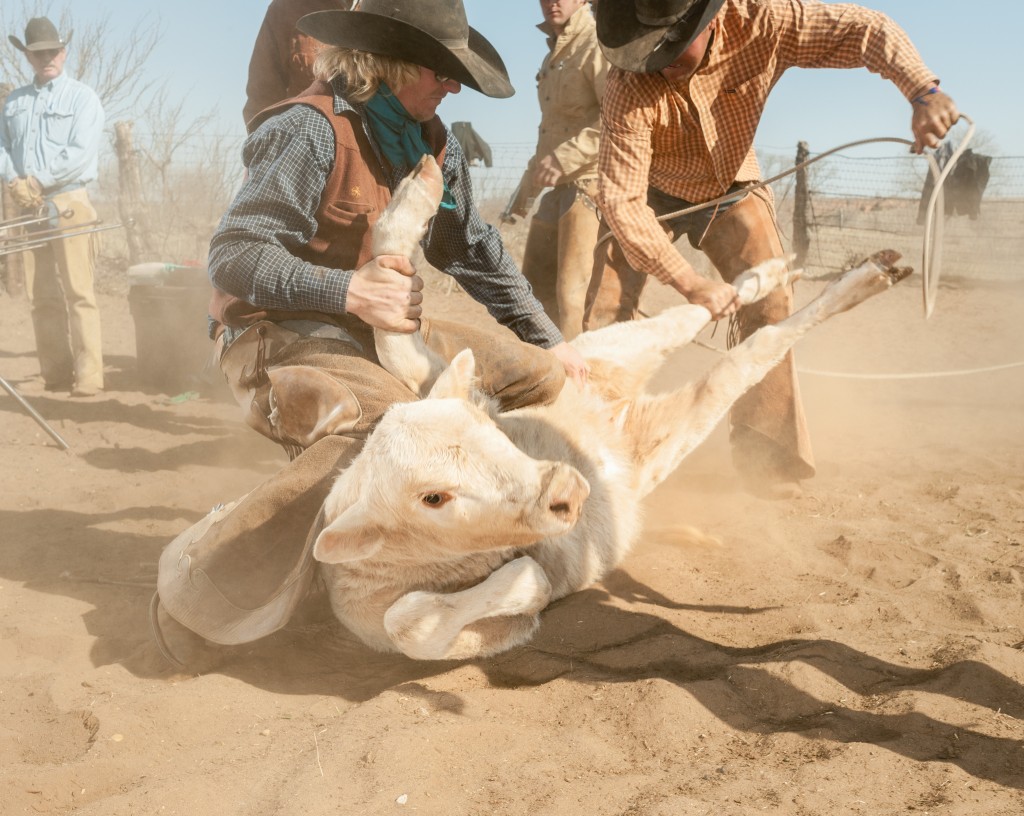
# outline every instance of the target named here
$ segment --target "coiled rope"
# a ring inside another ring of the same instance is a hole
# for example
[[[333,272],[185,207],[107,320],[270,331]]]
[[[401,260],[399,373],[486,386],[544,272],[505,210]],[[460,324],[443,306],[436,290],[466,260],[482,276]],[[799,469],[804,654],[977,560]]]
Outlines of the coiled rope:
[[[974,121],[964,113],[956,119],[968,122],[968,130],[942,168],[931,154],[925,154],[934,183],[925,214],[925,232],[922,250],[922,295],[926,319],[932,316],[939,287],[942,265],[942,221],[937,214],[945,211],[942,188],[950,172],[964,153],[974,134]],[[774,176],[713,200],[658,217],[657,221],[665,221],[739,199],[751,191],[774,183],[830,156],[860,145],[886,142],[913,145],[913,141],[895,136],[881,136],[848,142],[798,164]],[[952,371],[902,374],[854,374],[798,368],[798,373],[819,377],[831,377],[852,380],[922,380],[940,377],[961,377],[1024,368],[1024,360],[976,369],[957,369]],[[693,344],[721,354],[726,352],[710,344],[694,339]],[[612,236],[609,229],[598,240],[598,245]]]
[[[925,319],[929,318],[934,308],[941,270],[941,250],[942,222],[938,215],[943,200],[943,187],[946,179],[972,138],[975,130],[974,121],[964,114],[960,114],[957,121],[961,119],[968,123],[968,130],[944,166],[940,168],[933,154],[925,153],[934,184],[926,209],[922,256],[922,291]],[[753,190],[766,187],[838,152],[859,146],[876,143],[892,143],[913,146],[913,141],[898,137],[877,137],[850,142],[833,148],[797,164],[782,173],[706,202],[660,216],[655,220],[662,222],[741,198]],[[597,246],[612,236],[610,229],[597,239]]]
[[[942,221],[937,214],[944,211],[943,186],[949,174],[973,137],[975,129],[974,121],[962,112],[957,119],[968,123],[967,132],[941,169],[933,154],[925,154],[934,183],[926,208],[922,254],[922,291],[925,319],[930,317],[934,309],[941,271]],[[877,137],[851,142],[838,146],[797,164],[780,174],[709,201],[657,217],[658,222],[669,220],[737,199],[756,189],[764,188],[810,165],[841,151],[873,143],[892,143],[913,146],[913,141],[898,137]],[[960,376],[1000,371],[1024,366],[1023,361],[978,368],[925,373],[887,374],[860,374],[798,368],[797,373],[825,377],[870,380],[902,380]],[[694,344],[722,355],[726,351],[695,339]],[[611,231],[607,231],[598,238],[598,245],[612,236]]]

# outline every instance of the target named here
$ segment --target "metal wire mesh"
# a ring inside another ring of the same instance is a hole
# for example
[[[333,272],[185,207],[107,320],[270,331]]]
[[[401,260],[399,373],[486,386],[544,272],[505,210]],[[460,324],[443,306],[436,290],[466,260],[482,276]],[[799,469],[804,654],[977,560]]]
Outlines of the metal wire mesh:
[[[849,267],[883,246],[897,249],[911,265],[920,262],[923,228],[917,221],[927,167],[923,159],[912,155],[852,156],[837,153],[808,168],[808,223],[810,242],[805,264],[806,277],[827,277]],[[137,133],[137,142],[146,200],[153,243],[162,261],[204,263],[211,234],[245,175],[241,161],[242,135],[196,134],[175,142],[159,134]],[[1018,281],[1023,275],[1019,261],[1024,254],[1024,157],[995,156],[990,163],[990,180],[976,218],[954,215],[946,219],[943,232],[943,276]],[[530,143],[492,143],[492,166],[474,165],[470,169],[477,201],[484,218],[493,224],[518,183],[535,146]],[[119,169],[112,154],[105,155],[94,198],[102,217],[111,224],[122,216],[118,209]],[[792,244],[794,183],[791,175],[773,185],[780,224],[788,250]],[[104,233],[103,246],[108,268],[126,268],[124,239],[116,232]],[[793,157],[764,153],[760,157],[766,176],[775,175],[793,164]],[[519,256],[526,224],[502,228],[513,254]]]

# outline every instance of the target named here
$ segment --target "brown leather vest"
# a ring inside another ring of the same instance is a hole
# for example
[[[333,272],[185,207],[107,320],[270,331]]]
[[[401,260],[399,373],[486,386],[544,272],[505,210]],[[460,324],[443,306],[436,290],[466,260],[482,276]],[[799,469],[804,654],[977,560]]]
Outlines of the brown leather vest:
[[[351,109],[335,115],[333,89],[329,83],[318,80],[297,97],[277,103],[258,114],[248,125],[250,133],[269,117],[295,104],[309,105],[324,115],[332,127],[335,139],[335,159],[315,215],[317,229],[309,244],[293,254],[319,267],[354,270],[371,260],[372,228],[391,199],[384,171],[364,131],[361,118]],[[261,320],[309,319],[338,324],[345,319],[344,315],[268,309],[248,303],[215,287],[210,306],[210,315],[222,324],[240,328]],[[424,136],[439,163],[443,162],[447,132],[437,116],[423,125]]]

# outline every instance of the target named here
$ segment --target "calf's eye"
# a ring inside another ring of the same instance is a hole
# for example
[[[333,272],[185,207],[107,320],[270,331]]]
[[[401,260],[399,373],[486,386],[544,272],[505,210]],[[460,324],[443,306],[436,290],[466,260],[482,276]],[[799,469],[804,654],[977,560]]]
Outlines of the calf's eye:
[[[438,492],[425,494],[422,498],[422,503],[427,506],[433,508],[438,508],[443,506],[452,498],[450,494]]]

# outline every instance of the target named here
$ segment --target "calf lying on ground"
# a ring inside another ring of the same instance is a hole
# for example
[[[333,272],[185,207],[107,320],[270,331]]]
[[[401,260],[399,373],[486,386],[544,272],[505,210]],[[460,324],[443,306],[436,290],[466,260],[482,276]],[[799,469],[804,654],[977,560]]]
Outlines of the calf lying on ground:
[[[783,322],[764,328],[733,349],[703,378],[669,394],[645,394],[642,387],[668,353],[691,341],[711,319],[704,307],[685,304],[644,320],[618,324],[581,335],[573,342],[592,368],[589,384],[582,390],[569,381],[555,404],[500,413],[474,386],[474,360],[470,350],[462,351],[446,369],[415,336],[378,334],[378,353],[384,366],[426,396],[421,401],[392,406],[356,458],[337,480],[323,507],[323,525],[315,544],[336,616],[356,635],[375,649],[401,652],[416,659],[452,659],[491,655],[526,642],[539,625],[539,613],[546,605],[601,578],[624,558],[641,530],[641,502],[717,424],[738,397],[760,380],[807,330],[890,286],[910,272],[892,268],[899,254],[885,251],[831,284],[813,302]],[[429,161],[402,185],[378,231],[378,251],[411,252],[441,194],[436,168]],[[752,302],[791,278],[783,258],[759,265],[736,281],[743,303]]]

